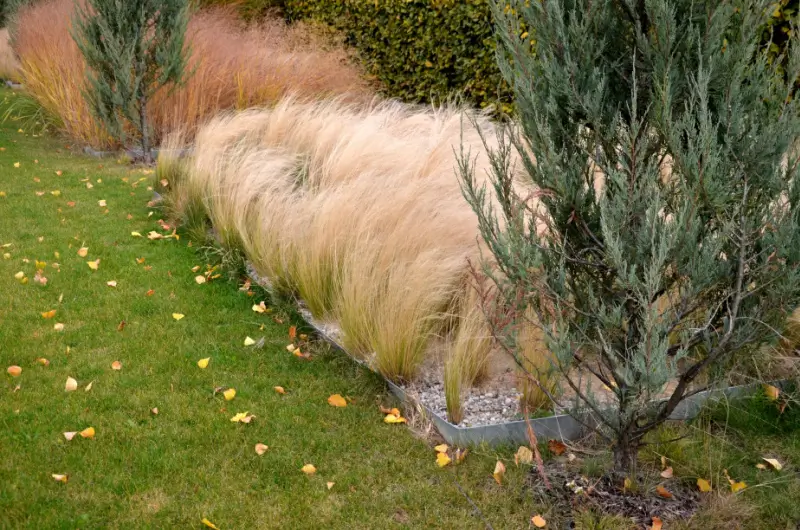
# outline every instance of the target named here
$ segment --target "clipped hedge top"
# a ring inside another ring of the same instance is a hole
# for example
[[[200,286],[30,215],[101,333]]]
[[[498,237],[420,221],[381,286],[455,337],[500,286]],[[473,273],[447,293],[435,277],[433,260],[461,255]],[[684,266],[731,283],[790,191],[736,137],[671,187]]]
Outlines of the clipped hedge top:
[[[284,11],[289,20],[314,19],[331,25],[345,34],[348,43],[358,49],[368,74],[379,81],[388,95],[412,102],[440,101],[457,94],[482,107],[499,103],[506,110],[510,105],[512,95],[497,69],[491,12],[488,0],[285,0]]]

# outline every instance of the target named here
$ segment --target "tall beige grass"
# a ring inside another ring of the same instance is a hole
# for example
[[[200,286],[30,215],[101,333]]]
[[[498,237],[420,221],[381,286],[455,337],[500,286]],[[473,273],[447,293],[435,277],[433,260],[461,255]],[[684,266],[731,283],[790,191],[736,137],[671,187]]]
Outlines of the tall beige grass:
[[[257,25],[244,25],[231,10],[218,9],[193,15],[188,27],[187,42],[191,50],[188,70],[194,74],[174,90],[164,90],[154,96],[148,108],[156,142],[165,139],[167,134],[178,129],[189,139],[203,123],[221,111],[273,104],[289,92],[303,98],[345,94],[356,101],[370,92],[343,47],[330,46],[314,35],[312,26],[300,24],[287,27],[281,20],[269,19]],[[16,19],[16,28],[12,44],[20,59],[20,78],[29,92],[49,112],[62,118],[66,133],[84,142],[97,146],[108,146],[113,143],[100,125],[95,123],[83,98],[82,91],[85,85],[85,64],[70,34],[71,19],[75,0],[45,0],[21,9]]]
[[[0,79],[15,81],[18,81],[19,77],[19,62],[16,57],[10,43],[9,30],[3,27],[0,31]]]
[[[475,216],[463,198],[455,172],[455,155],[463,140],[474,157],[478,176],[484,177],[489,166],[486,150],[472,120],[490,143],[495,137],[494,125],[484,116],[453,105],[436,110],[377,101],[365,106],[338,99],[315,102],[286,98],[270,109],[219,117],[197,131],[194,156],[187,161],[187,175],[179,190],[173,190],[186,204],[200,200],[225,244],[242,246],[260,273],[272,279],[278,287],[301,296],[316,317],[337,322],[344,333],[344,342],[354,353],[367,357],[382,374],[397,381],[413,380],[435,341],[444,341],[460,361],[463,385],[475,384],[485,372],[490,342],[473,301],[466,302],[468,260],[479,260],[479,236]]]

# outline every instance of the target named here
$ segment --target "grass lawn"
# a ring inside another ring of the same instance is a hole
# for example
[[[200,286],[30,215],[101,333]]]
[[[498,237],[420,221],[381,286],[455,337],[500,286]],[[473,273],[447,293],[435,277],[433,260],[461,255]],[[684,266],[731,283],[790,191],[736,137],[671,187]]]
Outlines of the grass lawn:
[[[403,426],[384,424],[377,405],[392,403],[381,380],[341,355],[317,346],[310,362],[287,353],[289,321],[280,324],[250,308],[262,298],[250,297],[222,278],[198,286],[192,268],[207,263],[184,239],[151,240],[130,235],[159,230],[158,213],[148,218],[152,175],[114,160],[85,158],[65,149],[64,141],[28,136],[11,121],[0,128],[0,244],[10,256],[0,262],[0,528],[200,528],[204,516],[221,528],[484,528],[456,484],[456,478],[487,517],[503,528],[527,528],[532,507],[517,496],[527,470],[510,467],[502,488],[491,477],[497,455],[488,450],[474,452],[459,467],[437,468],[433,449]],[[95,439],[75,438],[68,442],[61,433],[95,428]],[[352,399],[346,408],[331,407],[326,400],[335,392]],[[250,425],[231,423],[232,415],[247,411],[256,416]],[[46,286],[34,281],[37,260],[45,263]],[[260,350],[243,347],[245,336],[266,340]],[[237,389],[231,402],[213,390],[222,385]],[[5,372],[8,365],[22,366],[22,374],[14,379]],[[68,376],[78,381],[77,391],[64,392]],[[309,462],[318,469],[312,477],[300,471]],[[270,446],[262,457],[253,450],[257,442]],[[204,371],[195,363],[206,356],[212,359]],[[68,474],[68,483],[54,481],[53,474]],[[14,278],[20,270],[28,277],[27,285]],[[57,311],[53,319],[43,319],[42,312]],[[287,390],[284,396],[272,390],[278,384]],[[116,360],[123,365],[119,372],[110,368]],[[99,258],[98,271],[86,264]],[[64,323],[63,332],[54,331],[55,323]],[[14,99],[13,93],[2,91],[0,97]],[[88,256],[77,255],[85,245]]]
[[[193,267],[206,268],[207,260],[183,238],[154,240],[130,235],[161,230],[158,210],[150,217],[150,172],[110,159],[97,160],[77,155],[57,139],[32,137],[11,121],[0,127],[0,246],[0,307],[0,528],[202,528],[205,517],[221,529],[386,528],[487,528],[467,499],[467,494],[494,529],[531,528],[530,517],[539,511],[549,519],[548,528],[563,528],[562,509],[537,500],[525,484],[531,467],[513,465],[513,448],[474,448],[462,465],[437,468],[433,447],[405,426],[383,424],[378,405],[394,406],[381,379],[323,345],[313,345],[311,361],[287,353],[291,319],[279,311],[260,315],[250,308],[263,298],[249,295],[222,278],[198,285]],[[757,400],[710,412],[692,425],[664,428],[642,452],[643,468],[656,479],[642,486],[648,495],[660,482],[694,484],[700,476],[714,485],[695,520],[673,522],[663,528],[793,528],[800,519],[800,489],[794,464],[800,461],[800,417],[793,403],[780,415],[774,403]],[[574,469],[587,475],[602,474],[607,456],[577,447]],[[577,515],[580,529],[628,528],[623,522],[587,513]],[[778,458],[784,465],[782,472],[756,469],[762,456]],[[659,479],[661,455],[668,458],[676,477],[665,482]],[[62,433],[94,427],[95,438],[66,440]],[[491,476],[497,458],[504,460],[508,470],[501,486]],[[749,487],[732,496],[722,469]],[[337,393],[351,399],[345,408],[330,407],[327,397]],[[241,411],[256,415],[251,424],[231,423],[230,418]],[[265,341],[262,349],[247,348],[242,343],[247,336]],[[229,402],[214,388],[234,387],[237,395]],[[68,376],[78,381],[75,392],[64,391]],[[5,373],[10,364],[23,368],[18,378]],[[37,265],[43,268],[46,286],[35,280]],[[317,467],[314,476],[300,472],[305,463]],[[270,447],[261,457],[253,449],[259,442]],[[15,94],[0,90],[4,108]],[[67,483],[55,481],[51,474],[68,474]],[[200,370],[196,361],[209,357],[209,367]],[[99,259],[97,271],[86,265]],[[14,278],[21,271],[28,283]],[[41,315],[55,309],[52,319]]]

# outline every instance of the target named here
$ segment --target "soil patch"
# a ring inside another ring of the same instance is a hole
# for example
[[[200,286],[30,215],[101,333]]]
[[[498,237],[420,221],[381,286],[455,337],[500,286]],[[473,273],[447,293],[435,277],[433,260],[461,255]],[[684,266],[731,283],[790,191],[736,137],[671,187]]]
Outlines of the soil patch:
[[[669,521],[689,519],[700,506],[700,496],[695,486],[671,479],[666,480],[652,474],[640,473],[635,482],[627,489],[624,484],[624,478],[615,479],[607,475],[599,478],[587,477],[572,465],[561,462],[550,462],[545,465],[545,471],[552,488],[548,490],[535,468],[531,472],[526,485],[531,491],[535,499],[555,507],[565,519],[569,519],[574,511],[591,509],[597,513],[619,516],[628,519],[642,529],[651,527],[654,517],[660,518],[666,526]],[[655,490],[660,485],[664,490],[661,495]]]

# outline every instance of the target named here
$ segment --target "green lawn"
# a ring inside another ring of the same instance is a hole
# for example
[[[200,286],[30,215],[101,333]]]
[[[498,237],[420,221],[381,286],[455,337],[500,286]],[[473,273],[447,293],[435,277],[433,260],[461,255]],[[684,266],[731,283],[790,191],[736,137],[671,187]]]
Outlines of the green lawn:
[[[549,520],[548,528],[564,528],[559,518],[570,508],[547,506],[525,486],[531,467],[513,465],[513,448],[473,448],[463,464],[438,469],[431,443],[406,426],[383,424],[378,405],[394,405],[381,379],[321,344],[311,346],[311,361],[288,353],[290,318],[278,309],[263,315],[250,310],[264,295],[249,296],[223,277],[201,285],[192,267],[206,268],[208,261],[185,238],[153,240],[130,235],[159,230],[160,211],[148,208],[153,173],[113,159],[91,159],[76,154],[60,140],[30,136],[11,121],[0,128],[0,246],[0,312],[0,528],[201,528],[204,517],[223,529],[279,528],[283,529],[486,528],[483,517],[496,529],[531,528],[530,517],[539,511]],[[691,486],[699,476],[713,481],[715,491],[706,495],[701,512],[693,520],[668,523],[663,528],[792,528],[800,518],[800,488],[795,465],[800,459],[800,416],[794,403],[781,415],[773,403],[761,400],[711,412],[692,425],[664,428],[642,452],[643,469],[654,479],[640,486],[649,495],[659,482],[660,456],[667,456],[676,476],[664,485],[673,489],[678,480]],[[587,475],[602,474],[608,454],[586,445],[571,448],[578,456],[569,466]],[[604,520],[585,513],[578,516],[583,530],[627,528],[618,520]],[[784,465],[782,472],[756,469],[762,456],[777,457]],[[62,433],[94,427],[95,438],[66,440]],[[491,477],[497,458],[505,460],[507,471],[501,486]],[[749,487],[732,496],[722,470]],[[331,407],[326,400],[335,392],[351,399],[345,408]],[[230,418],[240,411],[256,415],[251,424],[231,423]],[[35,281],[37,261],[45,263],[46,286]],[[242,343],[247,336],[265,341],[262,349],[247,348]],[[228,402],[214,388],[235,387],[236,397]],[[65,393],[66,378],[76,378],[79,389]],[[9,364],[23,367],[19,378],[6,374]],[[313,477],[300,472],[305,463],[317,466]],[[270,446],[264,455],[255,454],[256,442]],[[3,108],[15,94],[0,90]],[[196,366],[199,358],[212,358],[206,370]],[[68,474],[67,483],[55,481],[51,474]],[[285,396],[274,392],[275,385],[286,388]],[[80,247],[88,247],[87,257],[78,256]],[[99,258],[98,271],[86,264]],[[23,271],[27,284],[14,277]],[[478,517],[467,496],[482,512]],[[57,311],[50,320],[41,313]]]
[[[200,528],[204,516],[221,528],[484,528],[456,484],[456,478],[497,528],[527,528],[531,504],[519,502],[520,485],[528,469],[510,467],[502,488],[490,476],[497,456],[491,450],[474,451],[460,467],[437,468],[433,449],[404,426],[384,424],[377,405],[393,403],[380,379],[339,354],[317,345],[309,362],[287,352],[289,321],[275,322],[272,314],[256,314],[250,307],[263,298],[249,296],[222,278],[198,286],[192,267],[207,263],[184,239],[151,240],[130,235],[158,229],[159,211],[148,218],[151,174],[111,159],[93,159],[74,154],[60,141],[21,134],[16,123],[6,123],[0,131],[0,244],[9,257],[0,261],[0,528]],[[66,441],[62,433],[91,427],[96,430],[96,438]],[[333,408],[326,399],[335,392],[352,399],[346,408]],[[250,425],[231,423],[230,417],[245,410],[257,416]],[[213,390],[220,386],[234,387],[238,394],[229,403]],[[46,286],[35,283],[36,259],[45,263]],[[263,350],[243,347],[244,337],[265,338]],[[80,388],[68,394],[64,388],[68,376],[77,379]],[[14,379],[5,372],[8,365],[19,365],[24,372]],[[317,475],[307,476],[299,470],[307,462],[317,466]],[[260,457],[253,446],[260,441],[270,448]],[[67,484],[54,481],[53,474],[68,474]],[[210,365],[202,371],[196,362],[210,356]],[[26,285],[14,278],[19,270],[29,279]],[[100,260],[98,271],[91,270],[86,261]],[[89,249],[85,259],[76,253],[83,245]],[[55,318],[46,319],[40,314],[55,309]],[[286,389],[286,396],[272,390],[278,384]],[[111,370],[114,360],[122,363],[120,371]],[[63,333],[54,330],[55,323],[64,323]],[[37,363],[37,358],[49,359],[49,367]],[[172,313],[186,315],[177,322]],[[0,97],[15,98],[3,90]]]

